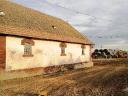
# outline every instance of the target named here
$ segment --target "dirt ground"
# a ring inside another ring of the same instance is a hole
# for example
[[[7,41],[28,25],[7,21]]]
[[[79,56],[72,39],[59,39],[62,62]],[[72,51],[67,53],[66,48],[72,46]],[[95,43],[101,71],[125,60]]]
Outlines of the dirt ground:
[[[128,93],[128,66],[124,65],[115,66],[111,65],[107,65],[103,66],[95,66],[91,68],[82,69],[68,72],[64,72],[50,75],[51,76],[38,76],[26,78],[9,80],[5,81],[0,81],[0,96],[38,96],[38,94],[44,94],[44,95],[41,96],[46,96],[45,94],[47,94],[49,96],[128,96],[127,91]]]

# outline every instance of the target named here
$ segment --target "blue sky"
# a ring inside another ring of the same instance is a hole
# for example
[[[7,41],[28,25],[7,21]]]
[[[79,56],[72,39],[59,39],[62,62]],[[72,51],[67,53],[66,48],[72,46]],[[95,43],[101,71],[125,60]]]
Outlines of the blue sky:
[[[69,23],[73,26],[83,34],[87,35],[96,45],[95,44],[95,48],[106,48],[119,49],[128,50],[128,10],[127,12],[128,6],[128,0],[10,0],[12,1],[31,8],[39,11],[53,16],[58,17]]]

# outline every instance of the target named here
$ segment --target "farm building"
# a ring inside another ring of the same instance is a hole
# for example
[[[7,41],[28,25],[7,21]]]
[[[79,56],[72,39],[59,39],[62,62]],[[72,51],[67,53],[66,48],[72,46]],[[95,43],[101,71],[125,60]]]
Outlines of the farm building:
[[[58,18],[44,14],[45,13],[38,12],[29,8],[24,8],[26,7],[4,0],[0,0],[0,53],[0,68],[6,71],[19,70],[25,70],[33,68],[60,68],[65,66],[71,68],[71,66],[76,69],[78,68],[89,67],[93,66],[93,64],[91,60],[91,50],[93,43],[85,36],[81,34],[69,24],[62,20]]]

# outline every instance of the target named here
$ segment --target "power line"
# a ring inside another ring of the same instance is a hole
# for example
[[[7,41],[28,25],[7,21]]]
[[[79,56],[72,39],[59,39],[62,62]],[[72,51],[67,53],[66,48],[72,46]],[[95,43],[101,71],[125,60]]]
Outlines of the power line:
[[[106,39],[109,38],[107,39],[119,38],[123,38],[128,36],[126,35],[113,35],[109,36],[88,36],[91,38],[95,38],[102,39]]]
[[[112,20],[105,19],[96,17],[88,14],[86,14],[82,12],[69,8],[56,4],[51,3],[47,1],[46,1],[48,4],[57,6],[58,7],[62,8],[69,11],[69,10],[76,13],[76,14],[80,14],[91,17],[91,19],[95,21],[96,19],[101,20],[106,20],[110,22],[112,22]],[[31,1],[38,2],[39,2],[41,5],[42,1],[33,0]]]

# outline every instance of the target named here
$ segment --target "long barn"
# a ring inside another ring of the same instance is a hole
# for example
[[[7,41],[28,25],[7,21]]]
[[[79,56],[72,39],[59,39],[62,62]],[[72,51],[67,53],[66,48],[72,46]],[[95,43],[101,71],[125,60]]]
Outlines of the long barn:
[[[64,70],[66,68],[72,69],[72,68],[76,69],[80,68],[89,67],[93,66],[93,63],[91,59],[91,50],[93,43],[85,36],[80,33],[69,24],[66,22],[60,19],[34,10],[5,0],[0,0],[0,53],[0,68],[6,71],[18,70],[22,70],[34,68],[48,68],[60,68]]]

